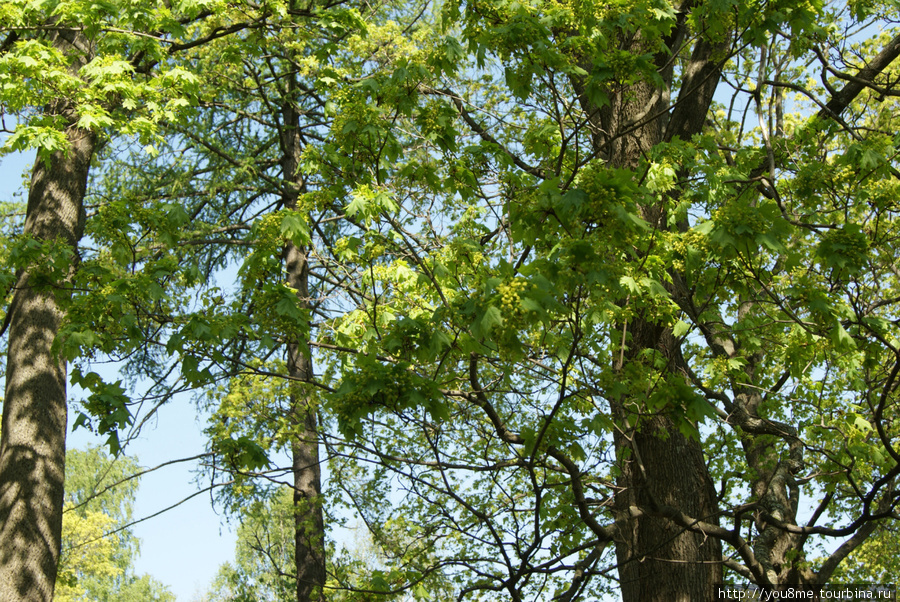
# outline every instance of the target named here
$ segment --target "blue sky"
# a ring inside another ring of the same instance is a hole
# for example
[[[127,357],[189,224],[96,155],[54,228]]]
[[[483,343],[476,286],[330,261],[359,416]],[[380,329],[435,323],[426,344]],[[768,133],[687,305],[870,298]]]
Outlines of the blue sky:
[[[134,526],[134,533],[141,539],[141,554],[135,568],[137,573],[147,573],[171,588],[180,602],[189,602],[206,589],[221,564],[232,559],[235,539],[233,528],[213,509],[209,493],[202,494],[163,514]],[[126,453],[137,457],[143,467],[152,467],[176,459],[194,456],[204,451],[203,425],[190,398],[180,398],[168,403],[144,429],[140,437],[129,445]],[[197,491],[191,464],[181,463],[163,468],[142,478],[136,501],[135,515],[138,519],[155,513],[178,502]],[[22,174],[29,171],[35,154],[14,154],[0,157],[0,202],[10,201],[18,190],[24,193]],[[69,436],[69,447],[82,447],[101,444],[101,440],[84,429],[80,429]],[[0,145],[6,136],[0,135]],[[74,413],[70,409],[70,423]]]

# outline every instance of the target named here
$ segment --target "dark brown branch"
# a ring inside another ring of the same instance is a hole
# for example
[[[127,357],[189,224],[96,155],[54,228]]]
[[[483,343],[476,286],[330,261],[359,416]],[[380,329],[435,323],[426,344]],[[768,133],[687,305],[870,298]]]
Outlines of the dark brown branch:
[[[652,513],[666,518],[685,529],[694,532],[717,538],[730,544],[746,563],[746,567],[754,577],[757,584],[768,584],[769,582],[764,569],[757,559],[749,543],[741,537],[737,531],[730,531],[718,525],[710,523],[688,516],[676,508],[668,506],[658,506]],[[636,507],[630,507],[631,518],[638,518],[648,512]]]
[[[855,76],[842,77],[841,79],[850,80],[847,84],[833,95],[831,99],[818,114],[818,118],[837,118],[863,90],[871,85],[875,77],[884,71],[900,54],[900,34],[894,38]]]
[[[486,142],[495,145],[505,153],[515,165],[524,171],[542,180],[546,180],[551,178],[553,174],[542,169],[530,165],[491,135],[482,124],[473,118],[466,108],[463,99],[448,89],[441,90],[429,89],[424,92],[448,97],[453,102],[466,124],[480,137]]]
[[[619,529],[614,525],[601,526],[590,511],[589,505],[585,498],[581,472],[577,465],[567,456],[551,445],[548,449],[548,454],[559,462],[567,471],[571,479],[571,489],[575,498],[575,503],[582,520],[601,541],[613,541]]]
[[[477,373],[477,359],[474,354],[470,357],[469,368],[469,379],[478,405],[484,410],[501,439],[508,443],[518,445],[524,445],[525,441],[523,437],[517,433],[510,431],[493,406],[492,406],[479,383]]]

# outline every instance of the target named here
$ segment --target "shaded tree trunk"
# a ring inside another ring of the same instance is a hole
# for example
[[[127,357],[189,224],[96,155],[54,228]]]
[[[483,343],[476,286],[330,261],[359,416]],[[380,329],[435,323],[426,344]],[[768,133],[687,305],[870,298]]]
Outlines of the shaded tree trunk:
[[[324,536],[324,521],[321,496],[321,473],[319,461],[317,416],[315,407],[309,398],[294,393],[291,401],[296,433],[292,446],[292,465],[294,482],[295,538],[295,551],[297,578],[297,602],[325,602],[324,587],[326,579]],[[312,378],[312,364],[308,349],[296,348],[290,351],[289,370],[292,377],[308,380]]]
[[[685,437],[670,417],[661,412],[635,424],[628,424],[629,409],[646,414],[645,399],[629,398],[612,404],[617,423],[625,427],[615,435],[617,459],[621,473],[616,480],[620,493],[616,495],[614,508],[620,528],[616,547],[622,597],[625,602],[665,601],[688,602],[714,599],[714,584],[722,582],[722,547],[718,538],[690,531],[653,512],[662,507],[676,508],[688,515],[716,525],[717,500],[699,440]],[[636,319],[628,325],[632,331],[631,354],[636,356],[640,350],[655,348],[666,354],[679,352],[673,348],[675,341],[668,329]],[[635,519],[632,508],[642,509],[645,513]]]
[[[52,599],[61,544],[66,430],[67,422],[66,361],[55,354],[52,347],[65,312],[66,279],[74,269],[74,262],[68,275],[51,282],[38,265],[20,273],[8,315],[9,342],[0,445],[0,601],[48,601]],[[73,258],[84,227],[83,201],[89,168],[96,142],[93,134],[71,126],[67,132],[69,150],[55,153],[46,162],[38,158],[34,167],[27,207],[25,233],[41,241],[54,241],[70,250]]]
[[[295,432],[292,448],[292,467],[294,484],[295,538],[295,556],[297,579],[297,602],[324,602],[325,569],[324,522],[321,495],[321,472],[318,447],[319,441],[316,408],[313,400],[308,397],[305,389],[298,391],[296,386],[291,396],[291,409]],[[300,297],[306,301],[309,297],[308,284],[309,274],[306,250],[290,243],[286,251],[289,287],[296,288]],[[288,352],[288,371],[291,378],[306,382],[312,381],[313,367],[309,346],[304,343],[291,343]]]
[[[326,579],[324,521],[321,496],[321,472],[318,447],[319,441],[316,407],[307,390],[294,386],[290,401],[293,424],[296,430],[292,448],[292,468],[294,484],[295,538],[295,557],[297,580],[297,602],[325,602],[324,587]],[[285,181],[282,199],[283,208],[296,210],[299,194],[305,185],[299,173],[299,160],[302,150],[302,141],[299,128],[300,113],[288,101],[282,109],[282,168]],[[308,249],[288,241],[284,251],[287,285],[296,290],[302,305],[308,309],[310,305]],[[289,343],[288,350],[288,374],[294,381],[309,382],[313,379],[313,364],[307,339]],[[292,79],[288,86],[289,98],[295,98],[296,88]],[[310,325],[308,318],[304,329],[297,336],[308,337]]]

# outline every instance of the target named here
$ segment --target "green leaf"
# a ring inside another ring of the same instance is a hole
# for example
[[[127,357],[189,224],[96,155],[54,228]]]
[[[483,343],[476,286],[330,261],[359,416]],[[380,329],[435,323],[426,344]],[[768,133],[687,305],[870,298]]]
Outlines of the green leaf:
[[[837,348],[842,349],[851,349],[855,347],[855,343],[853,339],[841,323],[837,323],[832,330],[831,335],[833,341]]]
[[[672,329],[673,337],[680,338],[685,335],[690,331],[691,327],[689,324],[681,320],[678,320]]]
[[[488,336],[493,328],[502,325],[504,320],[501,311],[496,306],[488,306],[485,310],[479,322],[480,330],[482,336]]]
[[[298,246],[305,246],[309,244],[310,240],[309,230],[301,214],[294,212],[285,211],[282,215],[280,230],[282,236],[290,240]]]

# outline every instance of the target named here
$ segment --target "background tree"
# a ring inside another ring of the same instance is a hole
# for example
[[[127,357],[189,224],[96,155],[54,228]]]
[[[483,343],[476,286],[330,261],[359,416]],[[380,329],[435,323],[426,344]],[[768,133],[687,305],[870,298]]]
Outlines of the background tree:
[[[149,575],[135,575],[133,566],[139,551],[139,543],[128,526],[133,519],[133,507],[140,479],[134,477],[140,467],[134,458],[123,456],[111,458],[105,450],[94,447],[83,450],[76,449],[68,451],[66,474],[66,499],[63,517],[63,540],[58,582],[54,599],[63,602],[77,602],[83,600],[103,602],[137,602],[141,601],[174,602],[175,597]]]
[[[234,562],[222,566],[205,599],[209,602],[274,600],[285,601],[296,599],[296,576],[293,572],[294,528],[292,495],[288,488],[280,488],[270,498],[256,502],[242,509]],[[371,599],[373,595],[385,600],[451,600],[451,592],[447,584],[432,578],[387,594],[381,593],[389,589],[391,581],[402,584],[394,561],[399,560],[376,545],[371,539],[365,525],[353,529],[357,537],[344,536],[339,548],[330,550],[329,589],[332,600],[350,601]],[[402,528],[402,519],[397,526],[398,533]]]
[[[251,600],[284,601],[296,600],[295,529],[293,495],[289,488],[279,488],[270,500],[253,502],[241,512],[241,524],[239,525],[234,564],[225,564],[220,569],[207,598],[210,602]]]

